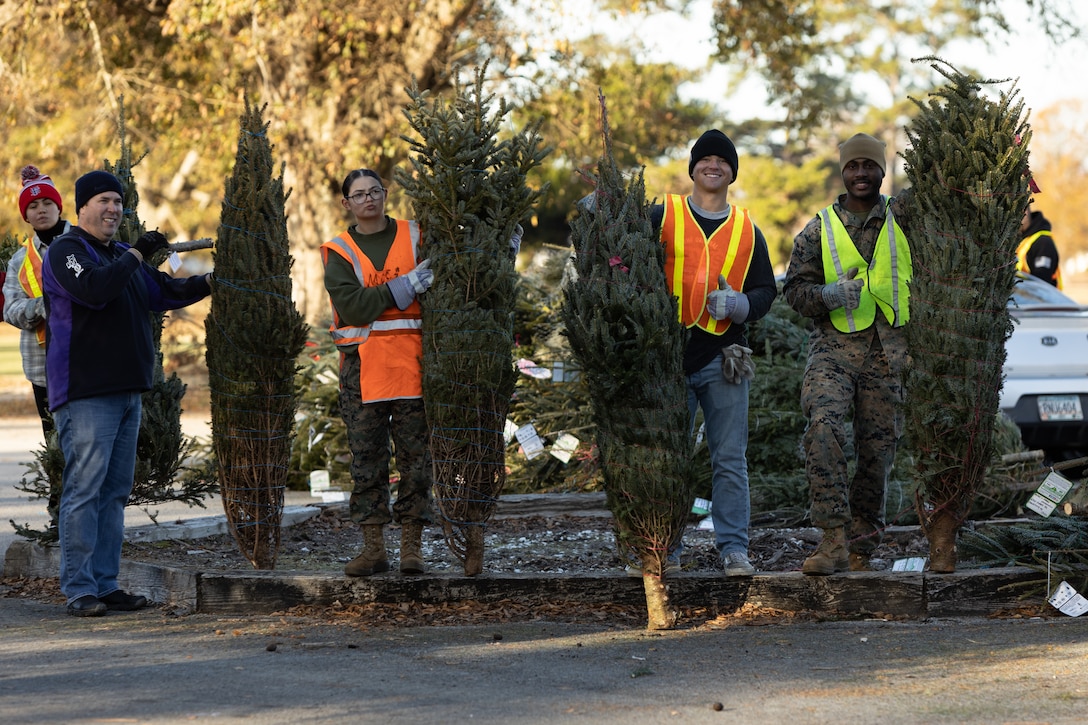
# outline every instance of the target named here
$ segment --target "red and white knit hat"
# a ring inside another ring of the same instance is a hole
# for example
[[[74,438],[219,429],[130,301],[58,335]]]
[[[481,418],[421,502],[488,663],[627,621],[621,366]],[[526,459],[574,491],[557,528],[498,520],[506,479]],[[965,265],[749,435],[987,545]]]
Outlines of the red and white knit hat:
[[[43,198],[51,199],[57,206],[59,211],[63,211],[62,199],[49,176],[41,174],[37,167],[28,164],[21,171],[23,188],[19,196],[19,207],[22,218],[26,221],[26,209],[32,201]]]

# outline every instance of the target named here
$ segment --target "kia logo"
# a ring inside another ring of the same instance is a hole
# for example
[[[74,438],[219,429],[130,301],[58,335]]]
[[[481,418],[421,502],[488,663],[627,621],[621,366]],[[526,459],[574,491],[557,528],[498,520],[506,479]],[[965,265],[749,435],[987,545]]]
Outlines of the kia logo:
[[[1051,347],[1058,345],[1058,339],[1053,336],[1045,336],[1041,338],[1041,343],[1045,346]]]

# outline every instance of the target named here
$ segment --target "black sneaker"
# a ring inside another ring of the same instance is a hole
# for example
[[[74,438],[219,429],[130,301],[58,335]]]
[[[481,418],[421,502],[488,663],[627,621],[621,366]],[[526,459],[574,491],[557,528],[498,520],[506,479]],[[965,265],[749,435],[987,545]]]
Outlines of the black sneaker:
[[[107,610],[107,605],[92,595],[83,595],[67,605],[67,613],[72,616],[83,617],[94,617],[106,615]]]
[[[135,611],[143,608],[147,605],[148,601],[144,596],[128,594],[122,590],[117,590],[98,599],[110,610],[117,611]]]

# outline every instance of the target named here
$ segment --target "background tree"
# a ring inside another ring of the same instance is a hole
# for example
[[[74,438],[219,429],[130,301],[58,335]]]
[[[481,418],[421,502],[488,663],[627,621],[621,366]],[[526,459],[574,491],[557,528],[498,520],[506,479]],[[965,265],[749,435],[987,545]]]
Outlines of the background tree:
[[[684,155],[684,143],[708,125],[739,122],[733,108],[722,112],[682,98],[682,86],[697,74],[648,59],[637,31],[617,46],[572,37],[600,27],[595,10],[643,15],[643,27],[652,28],[661,13],[694,5],[690,0],[591,0],[585,3],[521,3],[514,0],[449,0],[354,7],[320,0],[300,5],[271,0],[229,4],[212,0],[166,0],[162,2],[58,0],[46,6],[29,0],[0,0],[0,120],[5,130],[5,155],[0,160],[0,191],[17,195],[18,168],[29,160],[48,163],[60,183],[96,161],[113,138],[118,95],[129,98],[131,134],[149,147],[148,159],[133,171],[142,191],[144,222],[180,239],[211,236],[217,220],[219,189],[233,162],[235,121],[242,111],[242,87],[265,104],[271,129],[281,141],[285,183],[292,188],[287,222],[297,263],[293,271],[297,304],[311,323],[322,324],[328,316],[317,247],[341,226],[337,188],[341,169],[367,165],[389,178],[406,155],[403,89],[414,79],[421,90],[448,94],[456,63],[467,65],[491,58],[489,87],[529,108],[538,99],[558,123],[541,133],[559,148],[571,137],[583,153],[558,153],[544,176],[555,191],[539,205],[539,228],[529,229],[527,241],[565,242],[564,219],[583,189],[576,170],[596,158],[582,124],[600,86],[616,100],[629,93],[631,102],[613,104],[613,126],[618,160],[635,148],[653,164]],[[847,104],[843,79],[896,77],[843,59],[884,47],[903,48],[922,29],[939,37],[949,28],[1000,38],[1008,29],[998,0],[929,0],[911,14],[912,4],[896,0],[882,13],[860,0],[816,4],[794,0],[716,0],[719,55],[739,80],[747,67],[767,77],[771,107],[807,100],[848,117],[793,111],[783,120],[745,125],[730,135],[750,153],[780,158],[786,167],[826,154],[842,123],[857,124],[872,105],[882,107],[883,99],[860,93]],[[1064,0],[1014,0],[1033,10],[1034,21],[1060,30]],[[925,24],[926,10],[953,7],[957,22]],[[0,206],[0,229],[21,225],[12,206]],[[850,29],[876,22],[898,24],[864,33]],[[873,57],[896,60],[902,73],[906,52]],[[899,111],[892,109],[880,124],[892,123]]]
[[[679,544],[694,495],[692,448],[682,361],[687,332],[678,321],[677,302],[664,277],[664,248],[653,232],[641,174],[628,182],[622,176],[614,158],[604,96],[600,97],[603,146],[593,197],[579,203],[579,212],[571,226],[575,250],[574,273],[566,282],[562,318],[590,398],[600,465],[622,555],[636,559],[642,568],[650,629],[670,629],[679,616],[670,603],[663,577],[669,551]]]
[[[413,102],[405,113],[415,134],[411,139],[413,174],[401,173],[396,177],[413,201],[414,216],[422,232],[421,255],[430,259],[436,280],[420,301],[423,312],[423,394],[431,436],[435,494],[446,539],[468,576],[480,574],[483,566],[483,528],[492,513],[506,478],[503,434],[517,374],[511,358],[517,277],[509,242],[520,222],[527,218],[540,194],[526,185],[526,172],[540,164],[550,150],[542,147],[535,126],[501,140],[500,127],[510,109],[503,100],[494,108],[494,96],[484,93],[484,67],[480,67],[472,88],[460,88],[452,102],[429,98],[416,87],[409,92]]]
[[[284,208],[286,199],[282,176],[275,176],[267,125],[260,109],[246,102],[246,110],[241,119],[235,168],[225,187],[220,229],[214,255],[216,263],[210,312],[206,320],[207,362],[210,376],[212,437],[223,503],[230,531],[248,560],[258,569],[275,568],[297,399],[294,379],[298,358],[305,345],[308,328],[291,301],[291,259]]]
[[[956,565],[956,534],[971,510],[976,492],[992,460],[994,427],[1001,387],[1006,341],[1012,330],[1007,304],[1016,280],[1015,263],[1020,221],[1028,202],[1027,160],[1031,131],[1021,116],[1024,108],[1016,89],[993,102],[982,93],[987,82],[962,73],[936,58],[926,58],[949,82],[931,93],[927,102],[917,101],[921,112],[907,130],[911,145],[904,153],[919,221],[913,228],[911,251],[914,272],[910,285],[910,319],[907,330],[911,361],[905,374],[907,437],[913,451],[919,482],[918,514],[930,545],[930,570],[952,572]]]
[[[1064,275],[1068,277],[1071,273],[1083,271],[1088,264],[1080,266],[1075,265],[1076,256],[1088,252],[1088,215],[1083,214],[1088,207],[1088,133],[1088,103],[1079,102],[1045,109],[1032,114],[1033,143],[1031,150],[1032,172],[1042,192],[1033,195],[1034,205],[1052,222]]]

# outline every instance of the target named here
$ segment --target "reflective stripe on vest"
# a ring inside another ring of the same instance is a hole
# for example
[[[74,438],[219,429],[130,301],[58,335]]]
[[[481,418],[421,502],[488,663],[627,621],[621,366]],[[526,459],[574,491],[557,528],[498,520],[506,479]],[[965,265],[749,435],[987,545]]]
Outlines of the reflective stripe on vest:
[[[881,195],[881,203],[885,205],[886,215],[885,222],[878,234],[872,262],[867,262],[858,251],[841,220],[831,206],[820,211],[822,246],[822,255],[825,283],[830,285],[843,277],[852,268],[858,268],[856,279],[863,280],[858,309],[850,310],[840,307],[830,312],[830,318],[837,330],[849,333],[869,328],[875,320],[876,310],[880,309],[891,326],[899,327],[909,322],[909,284],[912,274],[912,263],[908,240],[892,214],[888,197]]]
[[[673,294],[679,301],[678,317],[685,327],[696,326],[712,334],[721,335],[732,325],[732,319],[714,320],[706,309],[707,294],[718,289],[718,276],[724,274],[730,286],[738,292],[742,290],[754,254],[755,230],[747,210],[733,205],[729,216],[708,238],[695,218],[684,196],[669,194],[665,196],[660,238],[666,246],[665,275]]]
[[[20,285],[29,298],[40,298],[43,294],[41,285],[42,265],[42,258],[32,239],[28,239],[24,244],[26,253],[18,274]],[[39,346],[44,346],[46,335],[46,323],[44,320],[35,327],[37,341]]]
[[[1042,236],[1052,237],[1052,232],[1047,230],[1041,230],[1022,240],[1017,249],[1017,270],[1027,274],[1032,274],[1027,258],[1028,252],[1037,239]],[[1054,284],[1060,291],[1064,288],[1059,266],[1054,271],[1050,279],[1045,280]]]
[[[355,346],[360,359],[360,386],[362,402],[369,403],[395,399],[418,398],[422,396],[422,359],[421,308],[417,299],[403,312],[395,307],[388,308],[369,326],[341,326],[338,311],[333,307],[334,322],[330,330],[336,345],[342,349]],[[323,253],[334,252],[351,262],[357,278],[363,286],[377,286],[399,275],[398,268],[409,271],[416,266],[418,256],[419,228],[415,221],[398,220],[396,234],[388,252],[383,269],[378,270],[359,249],[346,231],[321,247]]]

